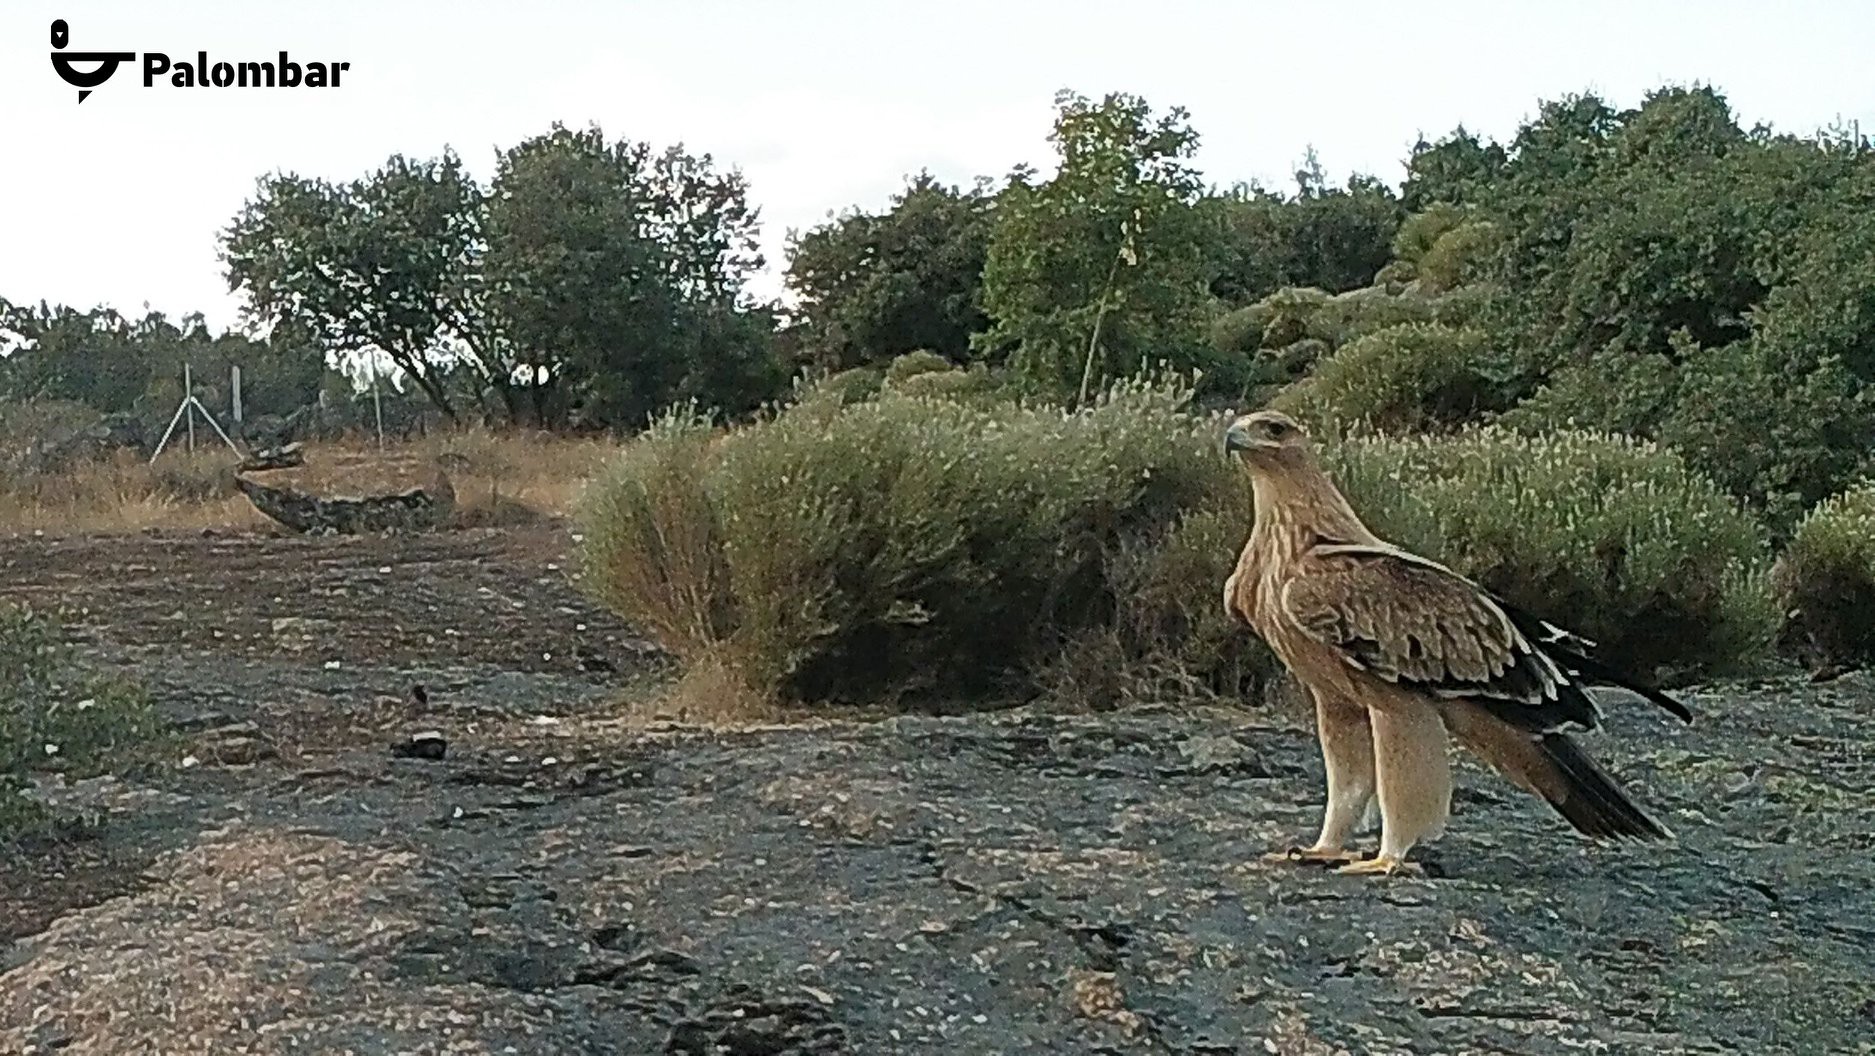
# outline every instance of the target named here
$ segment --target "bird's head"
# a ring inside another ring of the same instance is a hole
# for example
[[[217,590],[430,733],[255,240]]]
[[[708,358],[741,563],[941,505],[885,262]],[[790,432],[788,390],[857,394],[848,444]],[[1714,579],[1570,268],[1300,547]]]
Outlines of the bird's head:
[[[1268,468],[1305,461],[1310,453],[1309,437],[1294,419],[1279,411],[1263,410],[1236,417],[1224,433],[1223,444],[1225,455],[1238,457],[1253,468]]]

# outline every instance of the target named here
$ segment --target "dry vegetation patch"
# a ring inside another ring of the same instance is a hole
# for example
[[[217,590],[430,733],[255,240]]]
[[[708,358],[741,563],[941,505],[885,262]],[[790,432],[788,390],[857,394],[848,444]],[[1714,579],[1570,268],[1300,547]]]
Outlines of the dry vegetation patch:
[[[496,526],[569,513],[584,482],[616,445],[605,438],[471,429],[379,446],[369,437],[307,444],[304,467],[255,474],[255,479],[325,496],[388,494],[423,485],[440,458],[457,493],[457,520],[461,526]],[[45,470],[29,469],[18,461],[0,460],[0,533],[43,533],[57,536],[119,534],[146,530],[259,529],[272,525],[233,487],[237,458],[224,446],[199,445],[196,451],[167,450],[152,464],[145,455],[127,449]]]

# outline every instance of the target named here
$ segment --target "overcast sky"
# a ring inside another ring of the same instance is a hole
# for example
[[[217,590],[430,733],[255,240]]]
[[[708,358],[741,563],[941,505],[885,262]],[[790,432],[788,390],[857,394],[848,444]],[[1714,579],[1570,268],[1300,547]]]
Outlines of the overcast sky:
[[[1046,170],[1054,91],[1139,92],[1157,108],[1186,107],[1203,139],[1199,165],[1219,185],[1252,178],[1278,187],[1311,143],[1337,181],[1357,169],[1396,183],[1411,142],[1464,125],[1505,140],[1542,99],[1590,89],[1625,107],[1664,82],[1715,84],[1744,120],[1807,133],[1842,116],[1875,133],[1875,4],[1356,2],[891,2],[887,0],[673,0],[657,3],[338,0],[296,4],[199,0],[4,0],[0,23],[0,298],[183,313],[199,309],[217,329],[237,323],[238,300],[227,292],[216,252],[217,233],[241,207],[258,177],[277,168],[341,181],[364,173],[393,153],[430,157],[451,145],[482,180],[492,174],[494,153],[559,121],[663,146],[678,141],[747,173],[773,271],[781,263],[785,234],[851,205],[877,207],[920,167],[956,183],[1026,162]],[[285,48],[296,61],[350,61],[338,90],[142,89],[139,69],[124,68],[82,104],[49,64],[52,19],[70,22],[70,50],[163,51],[173,58],[266,59]]]

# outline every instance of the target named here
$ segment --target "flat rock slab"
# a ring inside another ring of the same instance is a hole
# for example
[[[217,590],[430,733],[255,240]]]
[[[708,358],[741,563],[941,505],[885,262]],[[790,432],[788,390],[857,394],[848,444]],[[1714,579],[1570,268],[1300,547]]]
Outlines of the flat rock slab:
[[[196,803],[199,831],[155,863],[141,892],[66,916],[16,951],[0,981],[0,1051],[488,1053],[1868,1053],[1875,1019],[1868,892],[1875,888],[1875,771],[1867,696],[1796,687],[1697,697],[1705,726],[1680,731],[1621,706],[1601,752],[1682,835],[1678,845],[1621,850],[1586,848],[1541,806],[1469,770],[1450,834],[1428,850],[1429,878],[1357,879],[1259,858],[1314,826],[1320,769],[1306,734],[1227,711],[1164,707],[1094,718],[1027,713],[723,733],[618,734],[517,723],[430,763],[353,750],[298,768],[263,762],[243,786],[194,770],[167,784]],[[1639,761],[1617,745],[1654,745]]]
[[[1021,712],[726,732],[624,729],[617,696],[661,667],[631,634],[571,591],[565,526],[392,536],[0,540],[0,597],[60,610],[86,653],[144,681],[181,741],[156,769],[42,789],[62,809],[101,820],[91,835],[0,854],[0,1054],[458,1053],[803,1056],[810,1054],[1840,1054],[1875,1053],[1875,681],[1715,686],[1691,697],[1699,722],[1688,729],[1639,702],[1609,700],[1610,730],[1586,745],[1681,837],[1666,847],[1588,848],[1545,806],[1467,765],[1448,834],[1425,850],[1426,878],[1358,879],[1261,857],[1314,832],[1324,790],[1312,733],[1272,711],[1205,709],[1180,700],[1098,717]],[[444,759],[399,758],[391,746],[432,728],[448,740]]]

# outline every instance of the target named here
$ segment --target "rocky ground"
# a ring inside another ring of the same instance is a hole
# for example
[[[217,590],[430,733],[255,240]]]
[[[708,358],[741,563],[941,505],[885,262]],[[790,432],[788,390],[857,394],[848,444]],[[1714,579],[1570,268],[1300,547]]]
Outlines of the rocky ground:
[[[181,738],[151,772],[48,788],[45,794],[96,824],[0,857],[0,1053],[596,1053],[768,1056],[832,1053],[1875,1053],[1875,681],[1733,685],[1691,695],[1701,720],[1688,729],[1637,703],[1610,700],[1611,731],[1591,744],[1682,837],[1665,848],[1588,849],[1545,809],[1468,766],[1450,833],[1426,852],[1429,876],[1367,881],[1261,859],[1268,849],[1312,832],[1322,787],[1309,735],[1270,713],[1156,705],[1106,717],[1024,712],[725,732],[626,725],[616,702],[655,675],[645,648],[566,586],[566,531],[552,527],[382,538],[154,538],[0,541],[0,597],[61,607],[98,662],[132,667],[151,687]],[[449,739],[443,759],[401,758],[389,745],[427,728]]]

